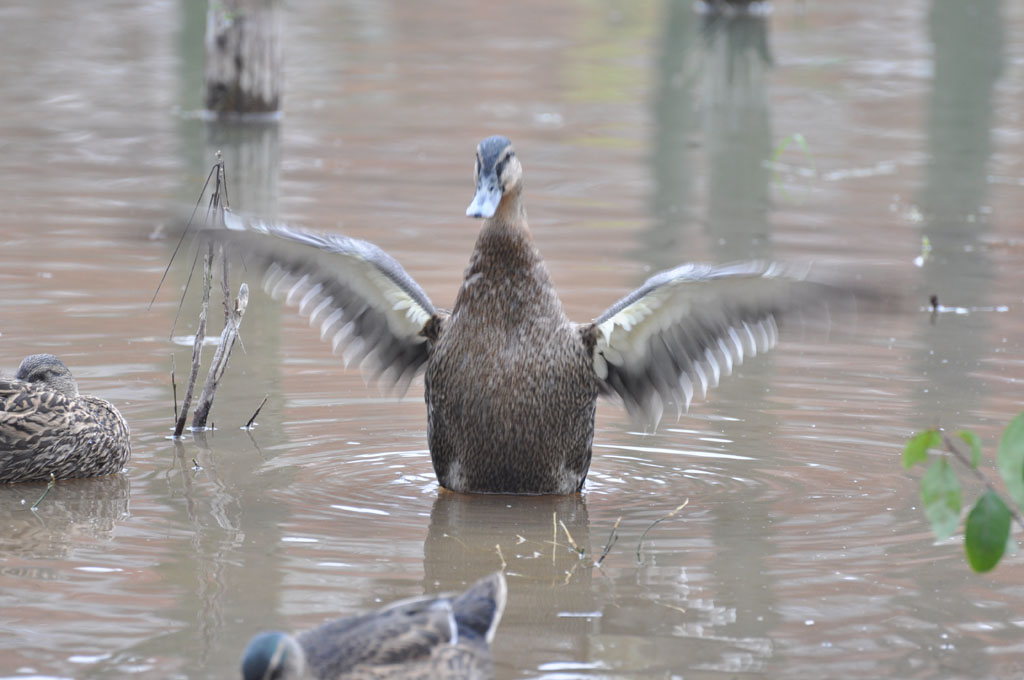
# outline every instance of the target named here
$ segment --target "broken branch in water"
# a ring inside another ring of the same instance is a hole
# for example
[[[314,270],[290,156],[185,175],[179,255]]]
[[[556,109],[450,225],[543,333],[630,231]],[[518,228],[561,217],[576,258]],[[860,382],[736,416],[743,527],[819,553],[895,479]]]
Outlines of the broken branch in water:
[[[225,325],[202,392],[193,415],[192,430],[203,429],[206,425],[216,389],[224,373],[235,340],[239,338],[238,329],[248,301],[248,286],[242,284],[232,310],[226,250],[222,246],[218,251],[220,266],[220,283],[223,294],[225,314]],[[214,248],[212,243],[208,243],[204,258],[203,292],[198,326],[193,345],[192,363],[180,410],[177,406],[176,385],[172,360],[172,383],[175,405],[175,419],[174,438],[182,436],[191,405],[201,361],[201,353],[206,334],[212,279]],[[206,225],[223,224],[223,211],[228,205],[226,171],[222,156],[218,150],[216,160],[183,234],[171,258],[172,262],[181,245],[210,182],[214,178],[213,188],[207,206]],[[195,261],[188,277],[190,283],[195,266]],[[184,300],[184,292],[177,312],[180,313]]]
[[[641,553],[642,544],[648,532],[658,524],[676,515],[680,511],[688,505],[689,501],[688,497],[685,501],[670,512],[662,517],[656,520],[644,530],[638,543],[636,552],[638,562],[642,562]]]
[[[574,540],[568,529],[562,520],[559,520],[559,524],[562,528],[567,538],[568,543],[577,554],[581,557],[584,555],[584,549],[578,546]]]
[[[210,292],[211,274],[211,262],[213,251],[211,243],[208,248],[204,261],[204,279],[202,303],[200,313],[199,321],[193,345],[192,362],[189,377],[176,423],[173,437],[180,437],[183,433],[187,416],[191,403],[200,366],[202,345],[205,339]]]
[[[254,426],[256,417],[257,417],[263,407],[268,401],[269,395],[266,395],[261,402],[251,417],[242,429],[247,430],[251,430]]]
[[[238,335],[240,324],[248,303],[249,294],[247,284],[242,283],[229,319],[221,335],[220,342],[213,358],[202,394],[193,416],[192,428],[204,428],[212,405],[214,394],[225,371],[235,341]]]

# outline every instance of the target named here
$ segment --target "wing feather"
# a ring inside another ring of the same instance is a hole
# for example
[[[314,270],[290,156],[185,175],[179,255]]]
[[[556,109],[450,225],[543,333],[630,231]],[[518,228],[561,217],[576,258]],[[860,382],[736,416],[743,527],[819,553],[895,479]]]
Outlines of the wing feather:
[[[224,217],[225,229],[205,230],[202,236],[223,244],[229,251],[244,254],[246,264],[263,270],[262,287],[272,296],[297,309],[319,333],[322,341],[329,342],[334,353],[340,353],[346,364],[361,367],[373,377],[404,391],[413,377],[421,370],[429,354],[429,344],[422,332],[430,319],[444,313],[437,310],[422,289],[393,257],[371,243],[334,234],[320,234],[281,224],[272,224],[244,218],[226,209]]]
[[[603,393],[619,395],[633,416],[656,425],[666,404],[674,404],[679,412],[688,408],[696,392],[704,396],[747,358],[772,349],[778,340],[777,319],[785,313],[836,297],[841,288],[808,279],[809,269],[758,261],[717,266],[690,263],[655,275],[602,313],[583,333],[590,334],[595,374],[601,379]]]

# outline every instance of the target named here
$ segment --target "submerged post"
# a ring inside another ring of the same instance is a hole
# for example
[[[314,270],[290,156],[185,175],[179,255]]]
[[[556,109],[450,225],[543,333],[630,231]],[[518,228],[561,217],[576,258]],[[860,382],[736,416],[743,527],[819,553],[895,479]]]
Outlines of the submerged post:
[[[283,39],[283,14],[279,0],[209,0],[205,38],[206,56],[204,104],[207,110],[217,117],[267,116],[276,114],[280,109],[282,85]]]

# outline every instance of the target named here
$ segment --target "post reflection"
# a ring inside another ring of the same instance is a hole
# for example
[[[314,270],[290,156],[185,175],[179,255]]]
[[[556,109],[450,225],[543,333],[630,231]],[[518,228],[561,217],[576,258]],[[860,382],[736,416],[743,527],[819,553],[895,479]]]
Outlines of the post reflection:
[[[990,227],[984,209],[987,192],[987,169],[992,149],[991,126],[995,85],[1003,70],[1003,3],[993,0],[970,2],[934,0],[927,23],[934,47],[934,80],[928,107],[927,139],[928,157],[925,183],[921,197],[922,212],[921,233],[929,239],[933,250],[921,269],[920,304],[925,305],[930,295],[936,295],[941,306],[972,308],[990,304],[993,264],[983,239]],[[988,313],[975,313],[965,316],[939,316],[934,327],[923,320],[919,332],[923,349],[916,359],[917,373],[929,379],[930,389],[914,391],[921,412],[930,421],[954,427],[973,425],[950,420],[961,416],[963,406],[986,389],[972,374],[979,361],[993,349],[995,342],[989,334],[992,324]]]
[[[772,65],[767,17],[741,13],[694,14],[693,3],[682,0],[666,2],[666,20],[657,63],[652,168],[655,185],[652,208],[653,226],[644,239],[651,249],[641,254],[662,269],[688,259],[706,258],[717,262],[771,257],[771,175],[768,165],[774,148],[768,83]],[[772,604],[777,599],[770,565],[775,539],[770,531],[778,497],[757,486],[732,503],[704,499],[710,508],[706,530],[713,549],[704,554],[664,555],[654,564],[641,566],[636,578],[675,593],[659,612],[672,636],[689,640],[687,666],[724,670],[762,671],[773,651],[770,634],[779,621]],[[700,405],[702,409],[718,410],[714,404],[745,404],[742,417],[723,412],[713,422],[720,436],[740,448],[737,452],[762,458],[774,455],[769,449],[777,423],[765,398],[772,375],[772,356],[757,358],[757,368],[723,380],[712,403]],[[701,222],[708,254],[700,256],[695,233],[685,233],[686,225]],[[757,452],[745,451],[750,432],[759,432]],[[650,642],[638,641],[638,650],[655,651]],[[694,207],[706,195],[706,216]],[[619,606],[620,617],[630,610]],[[757,475],[747,468],[743,476]],[[707,168],[697,167],[702,158]]]
[[[665,5],[665,30],[660,43],[656,65],[651,168],[655,187],[652,197],[652,226],[643,236],[645,246],[639,257],[659,270],[695,257],[694,234],[686,234],[688,224],[702,222],[713,260],[720,261],[770,256],[770,226],[767,217],[770,206],[771,176],[767,165],[773,149],[767,80],[772,66],[766,17],[746,15],[697,15],[686,0],[672,0]],[[707,215],[699,215],[700,194],[693,186],[703,180],[707,185]],[[707,164],[706,173],[697,166],[702,151]]]
[[[771,253],[771,226],[768,219],[771,195],[771,174],[768,166],[773,146],[769,96],[769,75],[772,64],[768,42],[768,22],[765,17],[743,14],[733,17],[706,17],[703,23],[704,49],[702,122],[708,162],[707,184],[708,212],[705,227],[715,261],[769,257]]]
[[[994,263],[983,240],[990,227],[984,208],[988,192],[987,177],[992,148],[991,130],[996,84],[1004,69],[1003,3],[997,0],[967,1],[933,0],[928,17],[928,30],[933,43],[934,78],[928,105],[926,179],[921,196],[922,213],[921,234],[928,237],[934,250],[922,266],[918,298],[923,307],[933,293],[944,306],[973,308],[1006,301],[992,299]],[[976,374],[981,364],[1000,344],[990,312],[975,312],[965,315],[939,315],[933,326],[923,314],[919,315],[914,373],[924,377],[926,389],[913,389],[921,424],[973,428],[984,411],[982,403],[991,388]],[[900,603],[926,620],[933,620],[937,611],[958,612],[959,620],[986,619],[991,614],[966,591],[950,588],[943,572],[929,570],[917,580],[921,592],[933,594],[927,603],[916,601]],[[958,625],[940,624],[943,636],[956,636],[958,665],[949,671],[980,678],[998,675],[994,662],[998,645],[982,637],[960,635]],[[923,629],[906,632],[914,650],[906,657],[908,666],[929,662],[929,646],[936,639]]]

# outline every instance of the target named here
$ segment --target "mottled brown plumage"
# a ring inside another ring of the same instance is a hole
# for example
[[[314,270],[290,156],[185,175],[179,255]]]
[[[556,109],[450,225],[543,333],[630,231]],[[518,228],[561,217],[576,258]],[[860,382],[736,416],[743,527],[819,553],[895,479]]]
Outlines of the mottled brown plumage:
[[[464,593],[430,596],[401,601],[375,612],[334,620],[294,636],[279,632],[262,633],[253,638],[242,656],[242,671],[244,680],[270,679],[279,680],[481,680],[493,677],[490,647],[508,596],[504,574],[497,572],[472,584]]]
[[[117,409],[107,401],[91,396],[79,394],[76,382],[67,367],[54,355],[38,354],[24,358],[14,379],[0,378],[0,482],[8,483],[55,479],[109,475],[122,470],[130,455],[129,428]]]
[[[747,356],[772,348],[777,338],[777,316],[808,305],[839,289],[806,280],[805,272],[763,261],[721,266],[688,264],[657,274],[589,323],[573,324],[566,315],[528,227],[523,202],[522,167],[509,140],[496,136],[479,143],[475,175],[477,192],[466,215],[485,219],[451,313],[438,309],[399,263],[374,245],[338,235],[317,234],[286,226],[246,221],[227,211],[224,229],[206,235],[245,252],[247,264],[265,268],[264,287],[297,307],[344,358],[404,391],[414,375],[424,370],[429,449],[440,485],[456,491],[528,494],[569,494],[581,490],[590,464],[596,402],[599,393],[619,398],[637,419],[656,425],[665,407],[673,404],[679,413]]]
[[[519,165],[513,154],[506,162],[500,197],[492,216],[484,223],[444,332],[433,346],[425,377],[425,396],[428,414],[428,440],[435,471],[442,486],[459,491],[499,491],[507,493],[571,493],[580,490],[590,465],[595,411],[599,385],[579,329],[568,320],[545,265],[527,227]],[[491,165],[501,164],[500,155]]]

